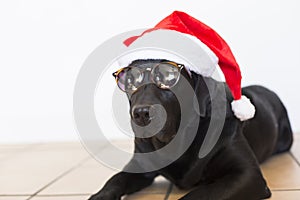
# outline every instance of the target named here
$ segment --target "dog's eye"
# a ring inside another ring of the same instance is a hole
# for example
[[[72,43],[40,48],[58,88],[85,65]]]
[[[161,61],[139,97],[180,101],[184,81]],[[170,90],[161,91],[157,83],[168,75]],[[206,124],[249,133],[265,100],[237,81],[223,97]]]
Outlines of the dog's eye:
[[[172,65],[167,63],[161,63],[153,69],[152,74],[153,81],[160,87],[163,88],[170,88],[174,86],[177,82],[179,77],[180,72],[178,68],[178,67]]]
[[[142,83],[143,79],[143,73],[137,68],[131,68],[120,72],[120,74],[118,76],[118,85],[120,89],[127,92],[131,92],[136,90]]]

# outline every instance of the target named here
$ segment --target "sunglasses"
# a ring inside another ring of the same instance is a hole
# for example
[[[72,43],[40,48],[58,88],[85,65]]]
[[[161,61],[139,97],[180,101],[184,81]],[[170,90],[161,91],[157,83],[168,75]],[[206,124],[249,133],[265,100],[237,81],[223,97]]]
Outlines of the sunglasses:
[[[127,93],[131,93],[135,92],[138,88],[147,83],[152,83],[156,84],[159,88],[163,89],[167,89],[171,88],[176,85],[179,79],[182,68],[184,68],[184,65],[173,62],[163,62],[156,64],[152,67],[145,68],[141,68],[134,66],[130,66],[122,68],[112,74],[116,80],[118,87],[123,91]]]

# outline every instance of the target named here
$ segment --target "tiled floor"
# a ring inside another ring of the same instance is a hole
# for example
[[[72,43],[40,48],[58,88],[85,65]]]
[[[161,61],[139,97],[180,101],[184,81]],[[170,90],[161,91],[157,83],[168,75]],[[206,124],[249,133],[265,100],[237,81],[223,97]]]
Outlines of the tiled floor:
[[[117,172],[104,166],[94,160],[79,143],[55,143],[53,144],[15,145],[0,145],[0,200],[83,200],[100,188],[110,176]],[[296,200],[300,199],[300,138],[297,134],[291,153],[286,153],[272,158],[261,166],[264,174],[270,187],[273,192],[272,200]],[[184,193],[171,185],[170,183],[161,177],[157,177],[153,185],[138,193],[124,198],[128,200],[175,200],[181,197]],[[127,142],[117,142],[118,146],[123,146],[123,149],[129,149],[133,147]]]

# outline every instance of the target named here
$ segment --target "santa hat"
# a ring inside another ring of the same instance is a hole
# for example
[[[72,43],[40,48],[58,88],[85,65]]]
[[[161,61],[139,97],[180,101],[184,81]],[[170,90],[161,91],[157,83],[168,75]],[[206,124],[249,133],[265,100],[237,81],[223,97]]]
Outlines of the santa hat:
[[[255,108],[247,97],[241,95],[241,71],[227,43],[211,28],[194,18],[183,12],[175,11],[173,13],[162,20],[153,28],[144,31],[141,35],[128,38],[123,42],[127,47],[140,38],[151,36],[151,33],[163,30],[171,31],[175,31],[186,36],[196,42],[207,54],[211,60],[212,65],[205,68],[195,67],[190,66],[182,59],[176,55],[157,50],[146,50],[139,52],[135,52],[126,56],[119,58],[118,63],[125,66],[138,59],[165,59],[183,64],[189,70],[204,76],[213,76],[214,72],[217,70],[221,71],[233,96],[234,100],[231,104],[234,113],[236,117],[243,121],[254,117],[255,112]]]

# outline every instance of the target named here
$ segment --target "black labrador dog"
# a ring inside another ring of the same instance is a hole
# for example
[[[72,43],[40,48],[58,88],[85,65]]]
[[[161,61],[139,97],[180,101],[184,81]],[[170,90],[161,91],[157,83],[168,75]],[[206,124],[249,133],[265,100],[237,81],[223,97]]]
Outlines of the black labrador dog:
[[[98,193],[91,196],[89,200],[119,200],[122,196],[136,192],[152,184],[155,177],[161,175],[168,179],[178,187],[191,191],[181,198],[181,200],[196,200],[200,199],[207,200],[258,200],[271,197],[271,193],[258,165],[273,155],[290,150],[293,140],[292,132],[286,109],[281,101],[275,93],[261,86],[250,86],[242,89],[242,93],[247,96],[256,107],[256,112],[254,118],[243,122],[236,118],[231,110],[232,95],[226,84],[185,70],[181,70],[179,79],[172,90],[160,87],[150,81],[146,84],[139,86],[132,94],[128,94],[132,123],[142,126],[148,125],[155,116],[149,114],[149,108],[156,103],[163,106],[167,114],[167,119],[162,129],[156,134],[150,137],[143,138],[135,137],[135,152],[140,153],[151,152],[162,148],[170,142],[176,135],[181,119],[181,106],[173,91],[178,91],[184,93],[185,88],[181,86],[183,79],[187,80],[197,96],[199,108],[198,112],[191,104],[193,97],[186,96],[189,106],[182,106],[192,115],[197,113],[200,118],[196,134],[190,145],[178,159],[160,169],[151,172],[135,173],[122,171],[113,176]],[[224,124],[219,139],[210,152],[204,158],[199,158],[199,151],[206,135],[212,114],[211,101],[215,98],[220,98],[217,93],[213,98],[208,89],[208,85],[215,89],[220,86],[225,88],[225,98],[226,114]],[[151,68],[164,60],[136,60],[130,65],[134,68]],[[135,134],[139,131],[133,126]],[[190,129],[185,129],[187,136]],[[157,157],[158,161],[163,158]]]

